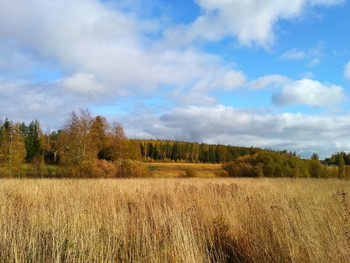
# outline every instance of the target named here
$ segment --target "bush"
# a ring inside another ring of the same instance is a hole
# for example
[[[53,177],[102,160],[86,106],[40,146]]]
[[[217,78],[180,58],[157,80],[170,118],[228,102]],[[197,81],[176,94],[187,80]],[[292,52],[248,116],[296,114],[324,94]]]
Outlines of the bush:
[[[55,177],[61,177],[84,178],[99,178],[114,177],[117,170],[115,164],[106,160],[96,160],[92,161],[88,161],[84,162],[79,165],[61,166],[54,172]]]
[[[270,152],[266,151],[251,155],[247,155],[239,158],[233,162],[228,163],[223,165],[223,169],[227,171],[230,177],[309,177],[310,175],[307,162],[297,157],[290,154],[283,153],[277,152]],[[316,171],[318,177],[324,177],[322,167],[318,160],[318,166],[315,168],[320,168],[320,171]],[[310,170],[314,171],[314,167]]]
[[[144,177],[148,177],[150,176],[150,172],[144,165],[144,164],[138,161],[128,160],[130,159],[126,159],[119,162],[118,167],[116,173],[116,177],[123,178],[127,178]]]
[[[6,167],[0,166],[0,178],[7,178],[12,177],[11,173],[8,168],[9,167]]]
[[[91,177],[98,178],[113,177],[117,170],[116,166],[112,163],[106,160],[93,160],[95,161],[87,162],[83,163],[80,168],[80,177]]]
[[[214,173],[215,177],[228,177],[229,175],[229,173],[225,170],[221,170],[219,171],[215,171]]]
[[[196,177],[196,171],[194,169],[188,168],[185,170],[185,177],[188,178],[192,177]]]
[[[30,164],[26,164],[24,168],[25,168],[23,172],[26,175],[24,176],[33,177],[45,177],[46,175],[46,166],[45,166],[43,158],[39,157],[35,157]]]
[[[229,176],[232,177],[260,177],[261,175],[261,171],[258,166],[254,166],[249,163],[240,162],[236,161],[228,164],[223,165],[223,169],[227,171]]]

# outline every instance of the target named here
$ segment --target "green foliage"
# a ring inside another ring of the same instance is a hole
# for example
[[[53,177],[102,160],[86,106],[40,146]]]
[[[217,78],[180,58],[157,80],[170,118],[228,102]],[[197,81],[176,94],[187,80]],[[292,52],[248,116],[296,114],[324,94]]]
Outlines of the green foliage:
[[[313,154],[310,160],[302,160],[294,155],[283,152],[276,152],[262,151],[253,155],[247,155],[239,158],[233,162],[228,163],[222,166],[231,177],[302,177],[325,178],[336,177],[343,178],[347,178],[350,173],[350,168],[346,165],[343,158],[339,158],[339,167],[329,167],[321,163],[318,158],[318,155]]]
[[[138,151],[143,160],[166,161],[189,162],[215,163],[230,162],[241,156],[249,154],[254,154],[262,150],[258,148],[253,148],[218,145],[214,145],[186,142],[166,140],[130,140],[130,144],[132,147],[134,153]]]
[[[311,157],[311,160],[319,160],[319,155],[317,153],[313,153]]]
[[[334,153],[330,158],[326,158],[325,161],[326,164],[328,165],[332,165],[339,166],[344,160],[345,165],[350,165],[350,153],[340,152],[336,153]]]
[[[49,177],[48,174],[47,166],[46,166],[42,157],[40,156],[35,158],[34,158],[31,163],[31,165],[27,164],[26,167],[25,175],[29,177]]]
[[[26,158],[26,162],[31,162],[43,154],[42,142],[41,141],[42,134],[39,122],[36,120],[31,122],[28,126],[23,123],[21,126],[21,129],[23,133],[25,140]]]
[[[233,162],[228,163],[222,166],[228,173],[230,177],[309,177],[309,173],[307,168],[307,164],[299,158],[291,154],[280,152],[261,151],[253,155],[247,155],[239,158]]]
[[[312,154],[310,160],[302,160],[294,153],[270,151],[252,147],[240,147],[168,140],[155,140],[127,139],[121,124],[110,125],[105,118],[101,116],[93,117],[88,110],[81,109],[77,112],[73,112],[68,116],[64,129],[45,134],[41,130],[39,121],[35,120],[28,125],[24,123],[14,123],[7,119],[0,125],[0,176],[19,176],[54,177],[61,176],[84,177],[140,177],[149,176],[149,172],[139,161],[153,162],[226,163],[223,167],[225,170],[215,175],[221,177],[225,176],[238,177],[312,177],[316,178],[333,177],[346,178],[350,177],[350,153],[340,152],[334,154],[330,157],[321,162],[317,153]],[[190,177],[196,176],[195,171],[185,170],[183,176]],[[54,164],[60,166],[56,169],[51,167],[48,171],[45,166]],[[23,166],[26,160],[29,166]]]
[[[323,178],[328,177],[327,172],[327,167],[321,164],[319,160],[317,159],[312,159],[308,161],[308,166],[309,172],[311,177],[316,178]]]

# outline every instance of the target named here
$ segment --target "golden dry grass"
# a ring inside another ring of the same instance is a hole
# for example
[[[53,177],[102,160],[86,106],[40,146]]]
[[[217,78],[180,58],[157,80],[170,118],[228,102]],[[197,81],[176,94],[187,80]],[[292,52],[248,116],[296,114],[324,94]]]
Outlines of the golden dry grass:
[[[222,164],[202,163],[148,163],[144,165],[150,170],[153,177],[180,177],[185,175],[187,169],[193,170],[197,177],[209,177],[222,176],[228,173],[222,168]]]
[[[306,179],[175,179],[155,179],[151,179],[94,180],[4,179],[0,181],[0,262],[350,262],[350,231],[349,182],[333,179],[326,180]]]

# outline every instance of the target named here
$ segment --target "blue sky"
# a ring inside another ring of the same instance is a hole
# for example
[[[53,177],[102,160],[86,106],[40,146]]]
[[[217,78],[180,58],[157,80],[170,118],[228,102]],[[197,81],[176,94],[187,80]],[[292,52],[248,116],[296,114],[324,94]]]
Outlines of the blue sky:
[[[350,21],[350,3],[345,0],[290,0],[286,1],[256,0],[120,0],[0,0],[0,121],[7,117],[15,121],[28,122],[38,118],[44,131],[62,128],[69,113],[80,108],[87,108],[95,115],[105,115],[111,123],[117,121],[122,123],[129,138],[156,138],[250,146],[295,151],[303,157],[309,157],[315,151],[323,158],[339,151],[350,151],[350,111],[349,107],[350,69],[350,36],[348,32]]]

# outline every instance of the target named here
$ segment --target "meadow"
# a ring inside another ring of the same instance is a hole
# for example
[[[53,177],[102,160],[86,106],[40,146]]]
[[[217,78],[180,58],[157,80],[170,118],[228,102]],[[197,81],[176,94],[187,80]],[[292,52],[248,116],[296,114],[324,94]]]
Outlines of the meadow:
[[[211,178],[146,178],[136,179],[0,179],[0,262],[350,262],[350,210],[349,201],[350,186],[348,181],[335,179],[253,179]]]
[[[152,177],[162,177],[160,178],[169,177],[185,177],[191,172],[192,177],[209,177],[207,178],[228,176],[228,174],[223,168],[222,164],[214,163],[190,163],[168,162],[152,162],[148,163],[144,163],[145,167],[149,170]]]

